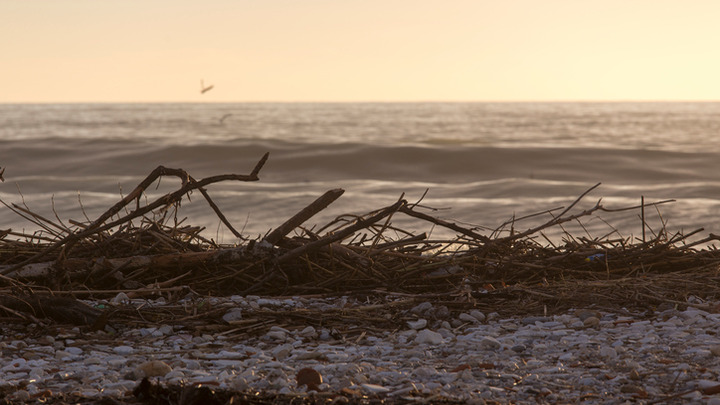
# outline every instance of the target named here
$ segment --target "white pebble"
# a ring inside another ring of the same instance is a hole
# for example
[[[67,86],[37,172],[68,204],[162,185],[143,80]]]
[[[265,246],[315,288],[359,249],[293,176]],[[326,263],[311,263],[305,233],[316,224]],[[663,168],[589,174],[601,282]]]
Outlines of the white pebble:
[[[496,339],[492,337],[488,336],[485,336],[480,342],[480,346],[483,348],[491,350],[495,350],[500,348],[501,347],[501,343]]]
[[[477,318],[467,313],[461,313],[458,317],[458,319],[465,322],[478,323],[479,321]]]
[[[114,352],[119,355],[129,355],[134,353],[135,349],[132,347],[124,345],[122,345],[114,348],[113,349]]]
[[[83,351],[81,348],[77,347],[69,347],[65,349],[66,352],[72,355],[79,355],[83,353]]]
[[[114,304],[122,304],[129,303],[130,301],[129,297],[124,292],[120,292],[113,298],[112,298],[110,302]]]
[[[485,314],[478,310],[473,310],[468,314],[470,315],[476,319],[481,322],[483,322],[486,318]]]
[[[299,336],[311,338],[317,337],[317,333],[315,328],[312,326],[307,326],[297,334],[299,334]]]
[[[412,329],[417,330],[424,329],[427,325],[427,320],[425,319],[419,319],[415,321],[407,321],[408,326]]]
[[[364,383],[365,384],[361,384],[361,387],[367,391],[371,393],[377,394],[382,393],[386,393],[390,391],[390,389],[386,387],[374,384],[370,384]]]
[[[224,317],[221,318],[226,322],[231,324],[238,321],[242,320],[242,310],[239,308],[234,308],[222,316]]]
[[[265,335],[268,337],[272,339],[277,340],[284,341],[287,337],[286,333],[282,331],[276,330],[271,330]]]
[[[436,345],[441,344],[445,341],[444,340],[441,334],[428,329],[425,329],[418,332],[415,338],[415,342],[421,344],[425,343],[426,344]]]

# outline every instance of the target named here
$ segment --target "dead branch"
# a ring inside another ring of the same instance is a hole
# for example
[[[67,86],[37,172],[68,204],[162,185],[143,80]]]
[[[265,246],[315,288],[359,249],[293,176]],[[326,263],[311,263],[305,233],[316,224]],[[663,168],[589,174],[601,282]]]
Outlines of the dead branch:
[[[277,245],[280,240],[293,230],[305,222],[313,216],[324,209],[330,204],[339,198],[344,193],[344,189],[334,189],[328,191],[318,198],[312,203],[304,208],[284,223],[269,234],[265,239],[269,244]]]
[[[316,241],[309,243],[290,251],[277,259],[279,263],[295,258],[301,255],[306,254],[321,247],[337,241],[343,240],[350,235],[373,224],[378,221],[397,211],[406,204],[406,200],[399,200],[398,202],[381,210],[376,214],[368,218],[359,220],[354,224],[332,234],[330,234]]]
[[[266,153],[256,165],[250,175],[241,175],[231,174],[208,177],[199,181],[191,181],[189,176],[183,169],[171,169],[159,166],[129,194],[99,217],[92,223],[84,229],[63,238],[52,244],[42,251],[11,268],[0,271],[0,275],[8,273],[45,256],[63,246],[66,254],[72,249],[73,245],[82,239],[89,236],[128,222],[161,207],[170,205],[181,200],[183,196],[196,189],[204,187],[210,184],[227,180],[248,181],[259,181],[257,175],[270,154]],[[182,184],[181,188],[176,191],[160,197],[144,207],[139,206],[140,196],[158,177],[169,175],[180,177]],[[137,200],[136,209],[128,214],[114,221],[101,225],[134,200]]]

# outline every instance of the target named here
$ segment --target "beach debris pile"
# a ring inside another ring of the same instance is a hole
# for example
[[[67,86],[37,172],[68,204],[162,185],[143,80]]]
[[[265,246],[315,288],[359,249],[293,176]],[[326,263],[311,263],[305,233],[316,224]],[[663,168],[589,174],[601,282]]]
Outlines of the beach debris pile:
[[[701,299],[719,296],[718,270],[720,254],[711,244],[720,238],[714,234],[691,242],[689,238],[700,233],[702,229],[685,234],[650,229],[645,220],[646,208],[673,202],[669,200],[611,209],[600,201],[586,208],[579,208],[579,203],[600,184],[593,186],[568,205],[517,218],[489,232],[441,219],[417,202],[411,203],[402,197],[388,205],[362,215],[342,215],[321,227],[304,227],[307,221],[343,195],[343,189],[331,189],[261,238],[249,239],[236,230],[214,203],[206,187],[216,182],[257,181],[269,154],[264,155],[248,175],[226,174],[196,180],[184,170],[158,166],[130,193],[93,221],[66,223],[36,214],[26,207],[1,201],[7,209],[37,225],[39,231],[28,235],[0,229],[0,312],[30,322],[45,318],[102,328],[109,318],[150,322],[179,320],[229,325],[233,319],[212,306],[191,309],[178,305],[175,312],[166,309],[140,319],[137,309],[123,310],[122,305],[91,309],[75,299],[109,299],[117,296],[163,298],[170,303],[193,293],[199,296],[363,296],[373,310],[339,312],[333,321],[350,320],[375,326],[389,324],[420,302],[431,300],[444,303],[453,312],[475,309],[506,314],[545,314],[572,308],[622,306],[651,310],[664,303],[686,306],[690,295]],[[236,245],[220,245],[202,235],[203,228],[183,224],[178,218],[182,200],[198,191],[223,223],[240,240]],[[636,211],[643,228],[643,237],[620,237],[612,231],[602,237],[574,236],[562,228],[569,223],[580,224],[590,216]],[[393,224],[399,216],[450,230],[458,236],[452,239],[432,239],[425,233],[414,234]],[[179,177],[180,187],[149,202],[144,192],[162,177]],[[314,314],[269,314],[251,327],[255,328],[295,316],[311,319]],[[523,220],[545,216],[548,220],[522,230]],[[546,232],[560,229],[561,241],[551,241]]]
[[[617,208],[585,202],[596,184],[565,206],[513,218],[493,229],[465,225],[438,217],[435,210],[402,197],[364,215],[344,214],[321,226],[306,226],[308,221],[343,195],[343,189],[331,189],[255,240],[239,233],[211,198],[207,186],[220,182],[256,181],[269,155],[264,155],[248,175],[224,174],[196,180],[184,170],[158,166],[136,188],[96,218],[78,221],[42,216],[23,204],[1,202],[7,210],[28,220],[39,229],[32,234],[0,229],[0,314],[5,362],[1,373],[0,400],[63,403],[103,398],[102,403],[330,403],[461,403],[480,399],[492,402],[575,402],[608,397],[666,402],[679,398],[701,400],[718,393],[719,338],[710,331],[720,315],[720,253],[713,245],[720,237],[713,234],[669,232],[663,220],[660,229],[651,228],[645,212],[673,201],[667,200]],[[203,228],[186,224],[180,216],[181,204],[191,194],[200,193],[223,224],[237,237],[238,243],[225,246],[205,237]],[[636,212],[642,236],[622,237],[606,217]],[[152,199],[145,191],[165,177],[180,178],[179,188]],[[431,237],[432,232],[410,232],[403,226],[408,220],[457,235],[451,238]],[[594,238],[583,224],[602,215],[610,231]],[[573,226],[584,230],[580,236],[572,233]]]

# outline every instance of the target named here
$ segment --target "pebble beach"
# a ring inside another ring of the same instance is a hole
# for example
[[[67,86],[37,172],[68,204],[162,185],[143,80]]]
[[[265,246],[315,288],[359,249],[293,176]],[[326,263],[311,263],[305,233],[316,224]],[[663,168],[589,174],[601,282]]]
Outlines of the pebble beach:
[[[235,296],[210,299],[225,310],[226,332],[206,333],[168,324],[139,328],[108,325],[104,331],[89,331],[87,327],[2,324],[0,391],[10,403],[39,403],[60,395],[93,399],[129,400],[143,377],[162,386],[206,386],[213,390],[274,393],[302,398],[323,395],[339,404],[355,400],[424,403],[439,401],[463,403],[676,403],[720,404],[720,336],[716,335],[720,314],[692,307],[678,308],[667,305],[651,313],[621,310],[611,313],[582,308],[551,316],[502,317],[497,313],[474,310],[454,314],[444,306],[422,301],[405,313],[411,319],[389,331],[368,330],[348,337],[343,331],[309,325],[292,328],[270,326],[254,337],[233,337],[232,327],[254,312],[269,308],[297,309],[310,308],[317,310],[358,305],[352,298],[273,298]],[[164,300],[130,300],[122,294],[108,302],[85,302],[92,305],[164,306]]]

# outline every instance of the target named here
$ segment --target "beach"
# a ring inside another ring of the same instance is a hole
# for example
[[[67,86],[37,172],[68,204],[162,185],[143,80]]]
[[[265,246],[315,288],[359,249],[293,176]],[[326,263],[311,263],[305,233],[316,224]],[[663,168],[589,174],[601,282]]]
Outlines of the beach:
[[[719,318],[715,214],[720,210],[716,130],[718,105],[710,103],[527,103],[307,104],[3,105],[0,168],[4,169],[0,198],[5,204],[0,230],[2,337],[1,395],[14,402],[162,403],[164,397],[180,403],[288,403],[292,401],[352,403],[560,403],[718,403],[720,341],[713,329]],[[691,134],[694,142],[677,139],[677,133]]]
[[[88,333],[76,327],[18,329],[3,326],[3,366],[0,371],[7,400],[52,403],[56,400],[100,404],[102,398],[112,398],[113,403],[161,403],[164,398],[198,398],[199,386],[213,393],[204,401],[182,403],[230,403],[231,398],[252,403],[364,403],[564,403],[573,402],[619,404],[628,401],[641,402],[717,404],[720,339],[712,333],[720,315],[689,307],[683,310],[671,308],[648,313],[619,310],[614,313],[587,310],[549,316],[504,317],[495,312],[472,311],[456,313],[429,301],[406,302],[407,314],[396,320],[396,327],[385,331],[354,328],[338,330],[315,326],[315,322],[288,321],[281,313],[316,310],[333,313],[347,306],[360,309],[368,304],[346,296],[330,299],[239,297],[209,299],[224,315],[235,314],[236,327],[223,333],[195,331],[167,324],[124,329],[112,335],[102,332]],[[240,319],[268,318],[276,325],[255,337],[238,339]],[[311,390],[298,383],[298,371],[311,368],[321,375],[323,381]],[[154,384],[176,388],[166,392],[138,389],[143,376]],[[169,304],[156,300],[132,300],[128,305],[162,308]],[[397,303],[404,298],[389,298]]]

